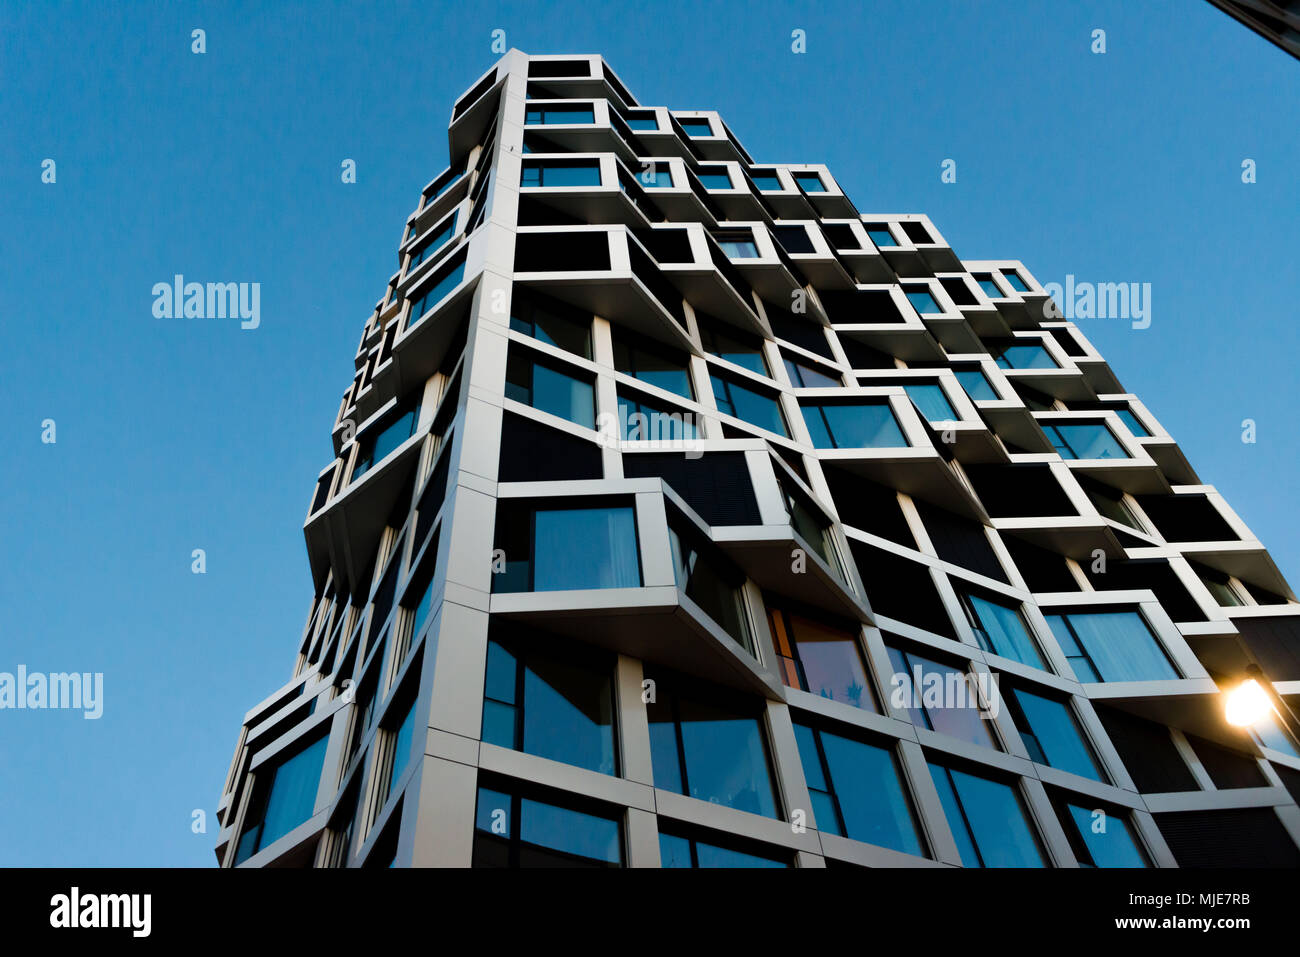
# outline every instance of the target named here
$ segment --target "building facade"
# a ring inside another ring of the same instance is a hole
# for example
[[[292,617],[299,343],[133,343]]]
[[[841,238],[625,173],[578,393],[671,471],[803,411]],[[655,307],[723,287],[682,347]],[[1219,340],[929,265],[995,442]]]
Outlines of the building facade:
[[[1213,488],[1202,483],[1173,440],[1018,260],[961,261],[926,215],[861,213],[825,166],[756,163],[716,113],[641,106],[599,56],[530,57],[511,50],[453,106],[449,168],[425,187],[400,239],[398,270],[366,324],[332,433],[336,457],[318,476],[304,528],[315,592],[292,680],[246,715],[219,809],[222,866],[1244,866],[1300,862],[1300,749],[1281,717],[1240,731],[1224,721],[1224,693],[1257,663],[1281,701],[1300,694],[1300,606],[1262,545]]]

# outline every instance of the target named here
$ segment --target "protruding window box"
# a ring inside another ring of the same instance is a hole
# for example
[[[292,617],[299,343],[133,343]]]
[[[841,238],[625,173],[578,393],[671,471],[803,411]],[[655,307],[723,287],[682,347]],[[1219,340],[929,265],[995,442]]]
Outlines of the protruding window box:
[[[830,242],[815,221],[778,221],[769,227],[773,235],[779,254],[795,266],[800,274],[819,289],[851,289],[855,284],[856,278],[844,265],[834,251]]]
[[[898,284],[866,285],[859,284],[852,289],[817,291],[817,300],[841,340],[847,339],[890,356],[896,356],[910,363],[924,361],[941,361],[946,357],[935,338],[908,302]]]
[[[874,481],[923,498],[959,514],[984,521],[988,518],[975,495],[958,476],[934,443],[938,441],[900,385],[855,389],[813,389],[800,392],[799,403],[818,458]],[[829,417],[822,410],[822,406],[831,413]]]
[[[585,489],[580,482],[532,483],[503,486],[499,497],[490,605],[493,615],[514,619],[632,656],[771,698],[779,697],[779,682],[753,657],[753,615],[736,581],[734,613],[720,613],[721,586],[682,581],[678,569],[681,547],[674,545],[668,522],[671,511],[680,541],[705,550],[708,564],[718,562],[722,552],[710,541],[709,528],[690,519],[682,501],[658,477],[597,482]],[[549,549],[539,536],[563,533],[563,509],[580,511],[579,522],[600,523],[591,513],[607,506],[620,512],[615,522],[605,521],[618,547],[599,554],[594,550]],[[559,514],[559,520],[522,525],[517,513],[536,514],[538,509]]]

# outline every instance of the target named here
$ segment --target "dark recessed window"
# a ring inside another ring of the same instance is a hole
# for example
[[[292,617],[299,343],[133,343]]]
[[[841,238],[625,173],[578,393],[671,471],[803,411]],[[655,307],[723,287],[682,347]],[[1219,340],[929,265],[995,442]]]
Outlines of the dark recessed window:
[[[1030,824],[1019,794],[1012,786],[930,762],[930,769],[951,830],[956,841],[962,864],[968,867],[1045,867],[1046,863]]]
[[[542,653],[535,647],[544,636],[529,635],[517,640],[494,637],[489,639],[483,717],[483,741],[488,743],[610,775],[617,773],[613,709],[612,662],[593,651],[580,656],[575,648],[571,654]]]
[[[648,709],[654,782],[656,787],[727,807],[773,818],[779,817],[774,784],[759,710],[737,709],[712,697],[707,701],[681,695],[671,687],[668,679],[658,680],[656,700],[649,702]]]
[[[870,711],[878,711],[871,688],[857,632],[836,626],[778,607],[769,607],[767,612],[784,684],[824,697]]]
[[[783,436],[788,435],[778,400],[769,394],[741,385],[737,381],[715,374],[709,375],[718,409],[722,412],[761,428]]]
[[[922,857],[925,852],[910,800],[907,795],[897,758],[892,750],[859,741],[800,724],[795,724],[795,733],[812,803],[817,830]]]
[[[570,373],[537,358],[529,351],[512,348],[508,356],[505,393],[506,397],[589,428],[595,428],[594,387],[591,381]]]
[[[658,130],[658,122],[655,113],[633,113],[626,117],[625,121],[630,128],[635,131],[653,131]]]
[[[1005,294],[996,283],[990,274],[973,274],[973,277],[981,288],[989,298],[994,299],[1004,298]]]
[[[676,585],[744,649],[753,655],[753,645],[742,606],[740,589],[744,582],[744,576],[730,562],[683,522],[670,522],[668,528]]]
[[[1180,678],[1166,653],[1138,611],[1117,612],[1095,612],[1049,615],[1046,620],[1080,681],[1087,682],[1167,680]]]
[[[408,765],[411,758],[417,700],[410,704],[401,723],[394,732],[394,750],[389,772],[386,794],[390,795],[402,774]]]
[[[787,253],[795,254],[816,253],[816,248],[804,226],[779,226],[772,226],[773,233]]]
[[[640,587],[641,579],[634,510],[631,504],[588,507],[551,506],[506,499],[498,507],[494,547],[503,558],[503,567],[494,568],[493,592],[505,592]],[[583,542],[583,548],[574,548],[574,542]]]
[[[776,171],[770,170],[752,170],[748,173],[756,188],[761,191],[779,191],[783,188],[781,184],[780,179]]]
[[[580,810],[481,786],[478,791],[472,867],[544,868],[565,867],[622,867],[624,860],[621,819],[612,811]]]
[[[1029,288],[1020,276],[1015,271],[1004,270],[1002,275],[1014,291],[1021,292],[1030,292]]]
[[[843,403],[802,403],[802,409],[814,446],[822,449],[881,448],[909,447],[908,443],[888,402],[883,400],[875,402]]]

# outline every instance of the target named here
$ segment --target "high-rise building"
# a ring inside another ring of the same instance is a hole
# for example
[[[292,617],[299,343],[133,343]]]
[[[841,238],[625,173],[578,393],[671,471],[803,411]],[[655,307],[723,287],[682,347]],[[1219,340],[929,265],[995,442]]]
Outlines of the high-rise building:
[[[802,866],[1239,866],[1300,863],[1300,753],[1286,699],[1300,695],[1300,606],[1262,545],[1213,488],[1202,483],[1175,442],[1018,260],[961,261],[926,215],[860,212],[825,165],[756,163],[716,112],[641,106],[599,56],[528,56],[512,50],[453,105],[448,168],[425,187],[400,239],[398,269],[366,324],[332,433],[335,456],[315,481],[304,529],[315,591],[292,679],[246,715],[220,808],[219,860],[225,866]],[[1225,721],[1226,693],[1244,686],[1277,712],[1243,730]]]

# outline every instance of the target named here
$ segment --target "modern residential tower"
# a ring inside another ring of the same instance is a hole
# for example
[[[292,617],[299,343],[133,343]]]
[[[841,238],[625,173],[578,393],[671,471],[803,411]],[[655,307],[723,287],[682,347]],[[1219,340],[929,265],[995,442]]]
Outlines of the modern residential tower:
[[[716,112],[642,106],[599,56],[528,56],[512,50],[453,105],[448,167],[425,188],[400,237],[398,269],[365,325],[304,528],[315,592],[291,681],[246,715],[220,807],[219,861],[225,866],[1247,866],[1300,864],[1300,747],[1286,701],[1300,695],[1300,607],[1265,549],[1018,260],[962,261],[926,215],[861,212],[824,165],[755,162]],[[1249,676],[1271,716],[1242,729],[1225,721],[1225,702]]]

